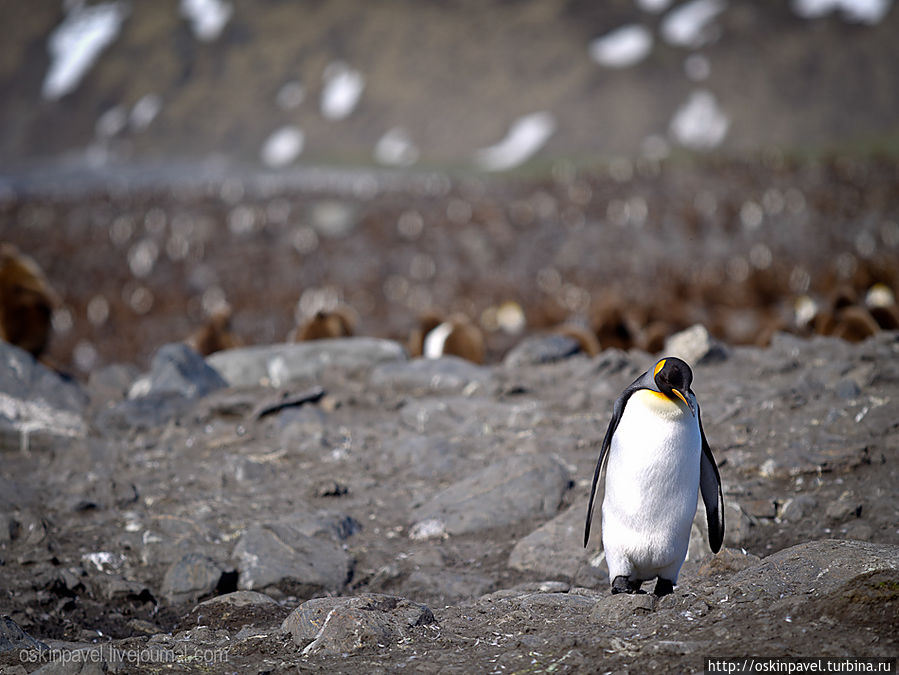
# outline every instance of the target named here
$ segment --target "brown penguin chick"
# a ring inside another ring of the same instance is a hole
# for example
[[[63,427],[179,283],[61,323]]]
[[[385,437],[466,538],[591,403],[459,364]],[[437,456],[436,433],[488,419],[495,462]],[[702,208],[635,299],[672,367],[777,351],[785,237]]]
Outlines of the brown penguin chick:
[[[412,330],[407,342],[407,347],[410,357],[416,358],[423,355],[424,342],[425,338],[429,333],[443,322],[441,317],[435,313],[429,312],[420,316],[418,326]]]
[[[600,350],[600,346],[599,341],[595,334],[588,328],[583,326],[578,323],[567,322],[553,328],[552,332],[574,340],[578,343],[582,352],[591,357],[597,355]]]
[[[666,338],[674,332],[670,324],[664,321],[652,321],[640,331],[638,343],[639,347],[650,354],[655,354],[661,352],[664,348]]]
[[[787,330],[787,322],[775,314],[771,313],[762,317],[760,323],[758,331],[752,343],[756,346],[764,348],[770,346],[772,339],[776,333]]]
[[[837,323],[836,312],[826,309],[820,309],[815,315],[810,324],[813,328],[813,332],[822,335],[833,335]]]
[[[348,307],[340,306],[330,310],[318,310],[315,314],[304,321],[296,330],[293,338],[295,342],[337,338],[353,336],[356,322],[354,314]]]
[[[852,287],[848,285],[841,285],[834,290],[830,297],[830,306],[834,312],[838,312],[843,309],[857,304],[859,300],[858,295]]]
[[[12,244],[2,243],[0,247],[0,338],[29,352],[36,358],[40,357],[49,342],[53,309],[59,304],[58,298],[38,265],[28,256],[23,254]]]
[[[204,357],[215,352],[242,346],[242,342],[231,331],[231,324],[232,310],[230,306],[226,306],[212,313],[204,325],[197,330],[184,341],[187,345]]]
[[[419,327],[412,331],[408,344],[410,355],[414,357],[435,358],[446,355],[453,355],[481,365],[485,359],[485,342],[481,330],[464,315],[455,314],[443,321],[437,314],[426,314],[421,318]]]
[[[846,307],[838,312],[836,316],[836,322],[832,333],[833,337],[838,337],[850,342],[859,342],[879,332],[880,327],[865,307],[855,306]]]
[[[895,330],[899,329],[899,305],[894,303],[890,305],[870,307],[868,311],[874,319],[883,330]]]
[[[895,295],[890,287],[886,283],[879,282],[870,287],[866,294],[865,303],[869,312],[881,328],[885,330],[894,330],[899,329],[899,306],[896,301]]]
[[[593,322],[594,332],[597,336],[602,349],[612,348],[629,349],[635,345],[635,332],[633,323],[622,306],[622,302],[619,297],[614,300],[608,300],[599,305],[594,313]]]

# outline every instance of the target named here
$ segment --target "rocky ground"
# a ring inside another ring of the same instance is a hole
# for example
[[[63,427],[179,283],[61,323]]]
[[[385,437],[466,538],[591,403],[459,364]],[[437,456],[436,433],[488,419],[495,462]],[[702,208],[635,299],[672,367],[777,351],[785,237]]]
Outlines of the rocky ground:
[[[703,656],[785,655],[896,656],[899,603],[899,403],[899,334],[887,331],[856,345],[823,336],[809,340],[779,333],[768,348],[726,347],[700,329],[667,347],[696,364],[694,386],[724,483],[727,525],[724,550],[712,556],[699,517],[680,583],[671,597],[610,595],[596,527],[588,550],[581,547],[587,492],[612,402],[622,387],[654,361],[646,352],[609,349],[589,359],[560,338],[525,339],[495,365],[478,366],[451,358],[409,361],[399,343],[373,338],[248,347],[201,358],[179,344],[159,349],[146,373],[120,364],[96,370],[85,385],[62,379],[11,346],[0,353],[0,571],[3,617],[0,627],[0,666],[4,673],[149,672],[685,672],[701,670]]]

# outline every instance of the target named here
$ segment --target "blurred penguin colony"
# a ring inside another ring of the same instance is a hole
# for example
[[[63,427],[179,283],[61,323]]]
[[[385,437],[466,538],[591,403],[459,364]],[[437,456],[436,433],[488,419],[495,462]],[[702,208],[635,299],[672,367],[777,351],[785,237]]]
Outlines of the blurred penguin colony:
[[[833,336],[857,342],[879,331],[899,329],[896,292],[899,287],[899,177],[893,161],[856,163],[838,158],[794,165],[770,156],[759,161],[674,170],[636,164],[590,174],[561,163],[547,179],[497,182],[433,177],[408,190],[381,189],[373,178],[347,192],[257,194],[239,181],[163,194],[102,191],[92,197],[6,198],[0,216],[7,241],[0,250],[0,337],[63,370],[82,375],[111,362],[141,362],[165,342],[184,340],[202,355],[243,345],[367,335],[403,341],[412,357],[460,356],[477,363],[495,362],[528,335],[561,334],[589,356],[611,347],[659,353],[670,336],[698,323],[725,343],[766,345],[776,331]]]

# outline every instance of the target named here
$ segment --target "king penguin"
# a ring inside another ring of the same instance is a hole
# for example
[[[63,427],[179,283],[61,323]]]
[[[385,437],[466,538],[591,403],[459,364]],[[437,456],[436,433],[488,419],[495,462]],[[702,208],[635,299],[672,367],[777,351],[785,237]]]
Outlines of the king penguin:
[[[638,593],[642,582],[657,578],[654,594],[659,597],[672,592],[687,552],[692,524],[697,505],[697,493],[701,494],[706,511],[710,546],[715,554],[721,549],[724,533],[724,510],[720,476],[702,426],[699,406],[691,387],[693,375],[689,365],[679,358],[668,357],[661,359],[626,388],[615,402],[612,417],[603,441],[593,478],[586,520],[584,547],[589,540],[594,500],[600,475],[605,464],[605,494],[602,506],[602,539],[613,593]]]

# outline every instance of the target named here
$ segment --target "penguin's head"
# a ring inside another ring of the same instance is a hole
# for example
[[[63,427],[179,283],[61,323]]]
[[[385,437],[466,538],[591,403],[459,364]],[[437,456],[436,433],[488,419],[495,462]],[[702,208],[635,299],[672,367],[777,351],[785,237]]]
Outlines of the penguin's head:
[[[692,370],[686,362],[676,357],[667,357],[659,360],[655,365],[653,371],[653,381],[659,392],[675,402],[682,402],[688,406],[692,414],[695,415],[695,408],[689,393],[692,382]]]

